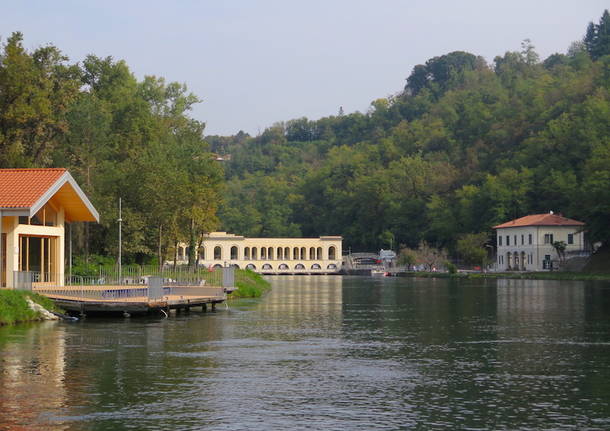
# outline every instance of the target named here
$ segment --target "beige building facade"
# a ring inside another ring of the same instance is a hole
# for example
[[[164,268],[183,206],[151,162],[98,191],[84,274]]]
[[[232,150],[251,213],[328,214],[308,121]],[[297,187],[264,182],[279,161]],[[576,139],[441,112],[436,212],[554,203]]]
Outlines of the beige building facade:
[[[496,234],[497,255],[496,262],[498,271],[546,271],[558,268],[561,259],[553,245],[554,242],[564,242],[566,246],[565,251],[566,258],[577,255],[585,250],[584,235],[584,223],[551,213],[545,214],[539,214],[527,216],[504,223],[494,227]]]
[[[36,285],[64,285],[65,237],[65,224],[77,221],[99,221],[99,214],[66,169],[52,169],[0,169],[0,287],[14,288],[16,277],[21,273],[29,273]]]
[[[213,232],[204,237],[202,245],[197,252],[198,264],[207,267],[234,266],[243,269],[250,269],[259,273],[272,274],[326,274],[340,272],[342,260],[342,236],[323,236],[316,238],[250,238],[224,232]],[[186,244],[180,244],[177,251],[177,263],[182,264],[187,262],[189,251]]]

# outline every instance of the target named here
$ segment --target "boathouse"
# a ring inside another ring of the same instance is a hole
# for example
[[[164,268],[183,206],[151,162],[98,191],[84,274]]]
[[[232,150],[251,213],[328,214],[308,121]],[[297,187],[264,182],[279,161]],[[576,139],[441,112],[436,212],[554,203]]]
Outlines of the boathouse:
[[[14,287],[15,277],[24,272],[29,273],[37,284],[47,284],[61,287],[64,283],[65,239],[65,224],[72,222],[99,222],[99,214],[74,179],[66,169],[51,168],[47,169],[0,169],[0,287]]]
[[[563,259],[585,255],[584,229],[585,223],[564,217],[551,211],[547,213],[530,215],[509,221],[493,227],[496,231],[497,237],[497,267],[499,271],[511,270],[518,271],[545,271],[559,268],[560,260],[562,260],[553,244],[557,242],[563,242],[565,247]]]

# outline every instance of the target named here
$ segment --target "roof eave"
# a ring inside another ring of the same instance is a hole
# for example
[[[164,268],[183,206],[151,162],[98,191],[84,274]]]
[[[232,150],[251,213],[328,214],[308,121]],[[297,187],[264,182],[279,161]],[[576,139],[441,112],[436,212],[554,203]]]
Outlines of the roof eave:
[[[97,222],[99,222],[99,214],[93,206],[85,194],[67,170],[29,209],[29,213],[24,215],[32,217],[54,196],[65,183],[69,183],[88,210],[95,220]]]

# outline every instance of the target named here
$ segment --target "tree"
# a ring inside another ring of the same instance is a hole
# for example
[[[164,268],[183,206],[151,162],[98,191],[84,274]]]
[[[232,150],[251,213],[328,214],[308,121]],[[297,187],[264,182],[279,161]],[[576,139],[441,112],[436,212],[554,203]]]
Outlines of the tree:
[[[565,252],[567,245],[564,241],[554,241],[552,245],[556,252],[558,256],[561,263],[562,264],[566,263],[565,262]]]
[[[597,60],[603,56],[610,54],[610,12],[606,9],[603,13],[600,19],[599,24],[589,23],[584,39],[584,43],[587,51],[593,60]]]
[[[53,151],[62,135],[67,129],[66,112],[78,93],[80,85],[80,72],[77,66],[67,64],[67,58],[56,48],[51,45],[39,48],[30,54],[25,49],[22,44],[23,37],[21,33],[15,32],[9,37],[0,54],[0,167],[45,167],[51,165]]]
[[[456,246],[456,252],[465,263],[473,265],[479,265],[483,267],[486,265],[487,259],[487,250],[485,246],[488,240],[488,232],[483,232],[475,234],[470,233],[461,235],[457,241]]]
[[[406,247],[400,250],[399,256],[397,261],[399,265],[403,265],[410,269],[417,261],[417,251]]]
[[[447,252],[443,249],[439,249],[432,246],[425,241],[422,241],[419,245],[416,251],[417,263],[423,264],[429,271],[433,271],[437,269],[447,261]]]

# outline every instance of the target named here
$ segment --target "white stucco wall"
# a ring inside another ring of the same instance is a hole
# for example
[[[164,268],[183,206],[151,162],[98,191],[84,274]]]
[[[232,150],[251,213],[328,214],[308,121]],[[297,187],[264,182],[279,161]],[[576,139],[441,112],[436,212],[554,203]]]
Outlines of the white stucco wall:
[[[518,227],[502,228],[496,229],[496,235],[497,255],[496,262],[498,270],[503,271],[509,269],[508,255],[509,251],[513,257],[516,252],[520,258],[525,252],[525,270],[536,271],[546,270],[542,266],[546,256],[550,256],[551,260],[559,260],[557,253],[553,247],[551,242],[563,241],[567,244],[566,252],[575,251],[579,251],[584,249],[584,233],[579,230],[583,229],[579,226],[528,226],[524,227]],[[553,235],[552,241],[545,243],[545,237],[548,233]],[[568,234],[573,234],[573,244],[568,244]],[[523,270],[523,263],[519,260],[519,267]],[[529,239],[530,234],[532,239],[531,245]],[[514,262],[511,262],[511,266],[514,266]]]

